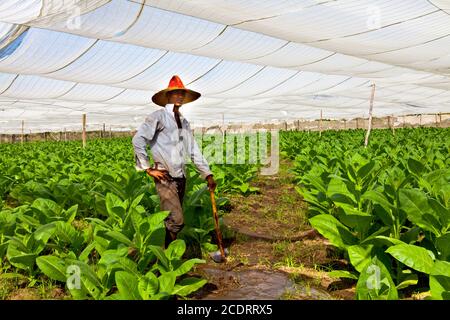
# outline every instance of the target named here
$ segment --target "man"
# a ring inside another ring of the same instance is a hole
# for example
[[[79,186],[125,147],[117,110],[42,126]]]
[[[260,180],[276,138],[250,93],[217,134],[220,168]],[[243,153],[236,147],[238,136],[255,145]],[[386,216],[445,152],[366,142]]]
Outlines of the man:
[[[182,105],[196,100],[200,97],[200,93],[185,88],[179,76],[173,76],[167,89],[161,90],[151,98],[154,103],[165,108],[150,114],[138,129],[132,141],[134,146],[136,165],[136,170],[145,170],[149,176],[153,177],[160,200],[161,210],[171,211],[165,221],[166,231],[166,248],[171,241],[176,239],[178,234],[184,226],[182,207],[186,181],[185,160],[189,157],[192,161],[201,175],[206,180],[210,190],[214,192],[216,185],[213,175],[194,138],[189,123],[181,114],[179,110]],[[154,165],[150,166],[148,155],[146,149],[146,145],[150,145]]]

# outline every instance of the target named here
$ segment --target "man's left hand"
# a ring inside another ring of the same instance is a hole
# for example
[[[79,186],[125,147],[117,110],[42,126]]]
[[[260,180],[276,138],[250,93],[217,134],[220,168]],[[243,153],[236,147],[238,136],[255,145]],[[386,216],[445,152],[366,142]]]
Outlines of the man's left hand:
[[[207,178],[207,182],[209,190],[214,192],[217,185],[213,177],[213,175],[209,175]]]

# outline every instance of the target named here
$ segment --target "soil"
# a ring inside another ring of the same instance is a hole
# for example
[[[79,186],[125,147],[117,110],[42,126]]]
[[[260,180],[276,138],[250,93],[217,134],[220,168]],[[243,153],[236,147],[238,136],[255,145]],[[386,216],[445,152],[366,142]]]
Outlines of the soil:
[[[194,299],[243,299],[247,300],[270,299],[297,299],[306,300],[329,299],[352,300],[355,296],[355,281],[334,279],[328,276],[326,272],[337,269],[348,269],[348,264],[330,244],[307,223],[307,206],[295,189],[295,185],[289,169],[292,165],[286,160],[281,160],[279,173],[274,176],[259,176],[252,185],[260,188],[259,193],[246,196],[238,195],[229,195],[232,205],[231,211],[224,215],[223,220],[225,237],[224,242],[229,252],[226,262],[218,264],[207,258],[207,264],[198,266],[193,274],[208,279],[208,284],[191,296]]]

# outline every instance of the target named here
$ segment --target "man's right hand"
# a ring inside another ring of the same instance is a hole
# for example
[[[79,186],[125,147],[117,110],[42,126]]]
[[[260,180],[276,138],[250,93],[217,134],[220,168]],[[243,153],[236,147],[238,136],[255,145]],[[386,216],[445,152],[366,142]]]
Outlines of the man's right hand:
[[[170,179],[167,171],[164,171],[148,168],[146,171],[148,175],[152,177],[158,181],[158,182]]]

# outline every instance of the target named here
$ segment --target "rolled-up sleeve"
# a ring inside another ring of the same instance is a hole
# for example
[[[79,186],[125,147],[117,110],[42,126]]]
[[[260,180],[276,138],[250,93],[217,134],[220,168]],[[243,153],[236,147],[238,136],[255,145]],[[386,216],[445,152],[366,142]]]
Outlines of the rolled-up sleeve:
[[[150,164],[146,147],[151,141],[154,138],[155,134],[159,128],[159,122],[156,116],[150,114],[145,120],[145,121],[138,129],[132,140],[134,150],[136,165],[136,170],[141,171],[150,168]]]
[[[192,131],[188,125],[188,129],[189,145],[188,143],[189,148],[190,158],[191,160],[194,164],[198,171],[200,175],[205,180],[207,176],[212,175],[209,164],[203,155],[196,141]]]

